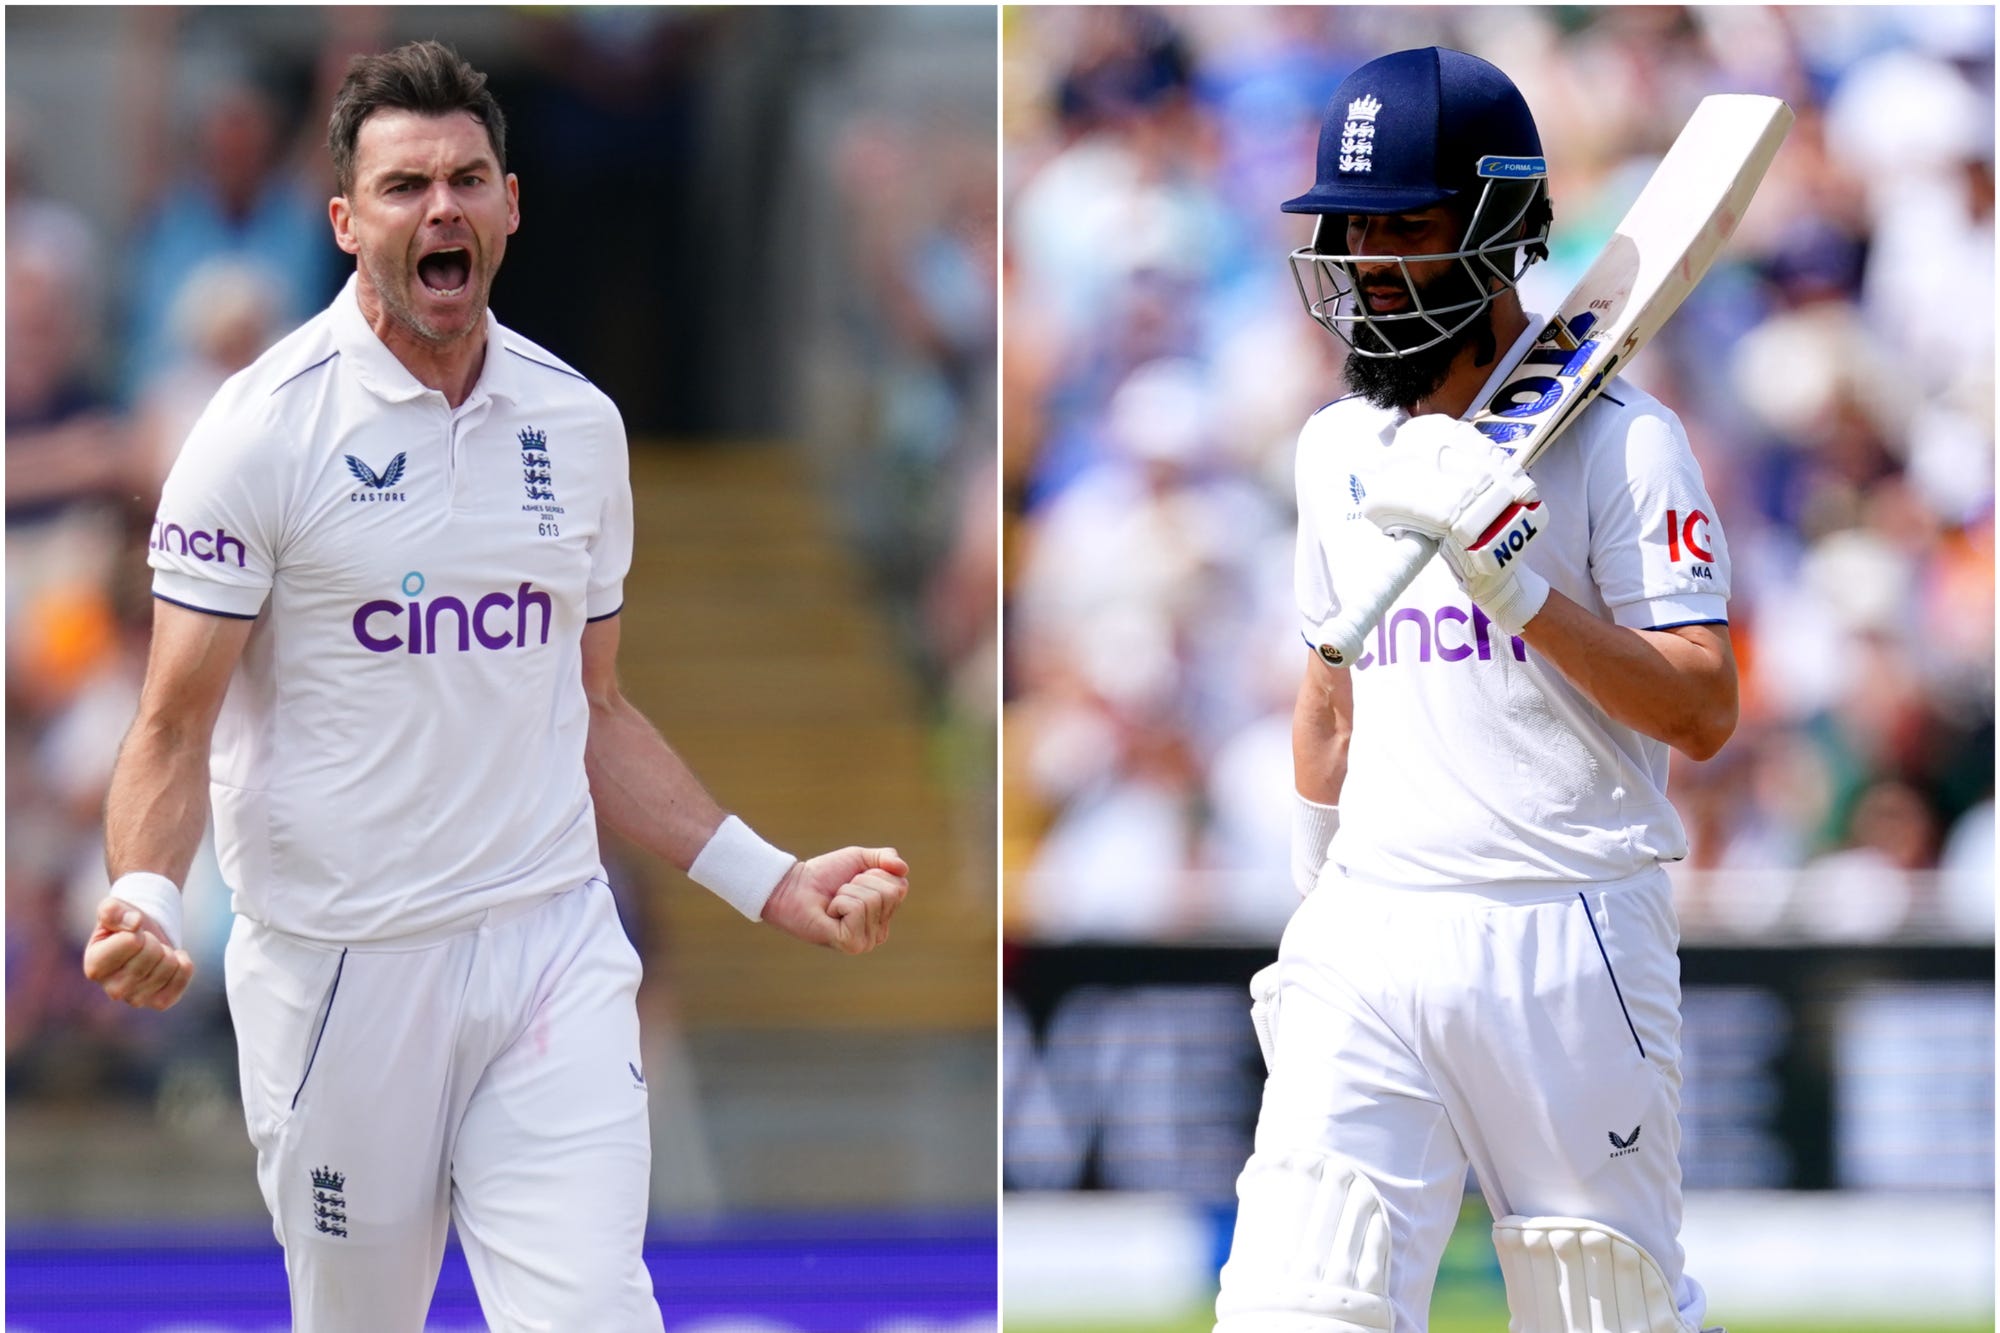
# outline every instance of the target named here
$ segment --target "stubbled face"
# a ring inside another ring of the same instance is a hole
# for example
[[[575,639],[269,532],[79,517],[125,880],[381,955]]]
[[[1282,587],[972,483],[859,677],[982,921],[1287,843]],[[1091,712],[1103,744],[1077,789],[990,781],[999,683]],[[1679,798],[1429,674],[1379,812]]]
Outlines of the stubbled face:
[[[482,328],[493,279],[504,256],[506,240],[519,226],[518,181],[510,174],[503,178],[483,126],[467,112],[432,117],[401,109],[370,114],[357,135],[353,188],[348,195],[333,199],[331,213],[338,245],[358,257],[363,311],[374,304],[417,341],[439,346],[457,341]]]

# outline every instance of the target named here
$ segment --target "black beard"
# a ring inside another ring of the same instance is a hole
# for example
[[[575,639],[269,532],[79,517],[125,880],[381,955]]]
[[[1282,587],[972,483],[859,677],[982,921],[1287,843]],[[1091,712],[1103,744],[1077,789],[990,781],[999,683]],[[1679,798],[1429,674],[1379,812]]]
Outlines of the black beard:
[[[1402,351],[1393,344],[1406,338],[1419,342],[1435,333],[1429,324],[1420,320],[1398,320],[1378,327],[1364,321],[1354,327],[1354,344],[1359,350],[1386,354],[1376,356],[1348,355],[1343,372],[1350,388],[1379,409],[1408,411],[1438,391],[1445,382],[1461,349],[1480,339],[1483,358],[1489,362],[1493,357],[1492,308],[1490,301],[1466,326],[1437,345],[1420,351]],[[1431,310],[1477,298],[1478,292],[1468,275],[1454,269],[1419,289],[1424,307]]]
[[[1415,353],[1377,357],[1350,355],[1346,360],[1344,374],[1350,389],[1378,408],[1407,411],[1437,392],[1445,381],[1460,350],[1475,334],[1477,321],[1439,345]],[[1355,330],[1355,345],[1365,350],[1388,350],[1375,330],[1364,325]]]

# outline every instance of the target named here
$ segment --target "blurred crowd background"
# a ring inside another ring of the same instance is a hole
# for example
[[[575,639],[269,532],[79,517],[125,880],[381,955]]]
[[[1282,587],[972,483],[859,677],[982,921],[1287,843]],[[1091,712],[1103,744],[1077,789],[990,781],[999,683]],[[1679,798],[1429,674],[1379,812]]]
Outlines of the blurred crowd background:
[[[798,527],[831,529],[838,548],[814,563],[858,567],[865,593],[848,617],[912,684],[915,776],[947,811],[938,829],[855,830],[847,838],[962,844],[956,858],[932,855],[919,908],[992,921],[997,542],[994,12],[974,9],[521,8],[11,8],[6,16],[6,1032],[11,1149],[57,1155],[62,1140],[28,1135],[38,1108],[81,1128],[97,1109],[128,1107],[216,1142],[240,1144],[231,1049],[220,989],[228,897],[206,848],[188,884],[191,943],[202,969],[189,1000],[164,1017],[111,1004],[79,974],[79,951],[105,884],[100,816],[114,751],[134,711],[151,617],[145,546],[159,486],[190,425],[220,382],[326,303],[352,268],[329,237],[326,114],[351,54],[437,36],[487,73],[509,121],[508,167],[521,177],[524,221],[495,288],[496,313],[604,386],[625,414],[638,473],[667,451],[696,463],[786,441],[772,474],[810,501],[773,511],[789,529],[720,534],[748,554],[798,548]],[[936,1080],[958,1079],[968,1105],[931,1108],[948,1140],[906,1178],[795,1180],[793,1194],[965,1204],[991,1194],[991,982],[963,970],[894,999],[910,1023],[965,1026]],[[655,1099],[680,1116],[655,1161],[680,1178],[667,1203],[695,1211],[743,1203],[703,1154],[700,1118],[661,1075]],[[650,958],[649,1032],[672,1027],[674,943],[636,906],[631,921]],[[11,1219],[78,1204],[90,1189],[34,1193],[19,1160],[10,1169]],[[752,686],[695,672],[682,708],[711,712]],[[749,1104],[805,1106],[775,1077]],[[628,677],[660,669],[626,631]],[[103,1205],[144,1213],[143,1178]],[[613,867],[627,898],[661,872]],[[725,1115],[723,1130],[773,1136],[754,1116]],[[902,957],[868,975],[903,977],[921,961]],[[648,596],[648,551],[627,590]],[[646,624],[685,626],[667,605]],[[249,1174],[230,1182],[255,1207]]]
[[[1387,51],[1436,44],[1474,52],[1510,74],[1534,110],[1551,169],[1552,253],[1521,284],[1526,307],[1547,314],[1582,274],[1704,94],[1754,91],[1786,98],[1797,123],[1721,261],[1627,373],[1681,416],[1726,532],[1734,568],[1729,620],[1744,687],[1740,728],[1713,761],[1673,760],[1670,788],[1694,849],[1672,872],[1683,928],[1682,1164],[1690,1261],[1731,1328],[1962,1330],[1989,1327],[1992,1309],[1994,757],[1994,25],[1991,7],[1331,6],[1010,7],[1003,18],[1004,937],[1003,1134],[1009,1324],[1205,1327],[1264,1076],[1243,991],[1298,904],[1288,870],[1292,705],[1306,661],[1292,596],[1295,439],[1310,413],[1343,394],[1341,344],[1307,317],[1285,260],[1312,226],[1277,205],[1311,185],[1321,113],[1346,74]],[[1499,1327],[1505,1319],[1483,1205],[1470,1198],[1439,1280],[1436,1327]]]
[[[1474,52],[1509,72],[1535,112],[1552,172],[1553,252],[1521,285],[1529,309],[1549,311],[1586,267],[1702,95],[1729,90],[1785,97],[1798,121],[1737,236],[1705,282],[1627,374],[1681,415],[1734,556],[1731,632],[1743,671],[1742,723],[1720,757],[1700,765],[1675,757],[1671,790],[1695,849],[1675,877],[1689,939],[1871,941],[1993,938],[1994,12],[1988,7],[1717,7],[1247,7],[1009,9],[1004,22],[1005,855],[1010,939],[1273,940],[1296,902],[1286,874],[1290,706],[1304,662],[1291,603],[1292,446],[1307,415],[1341,393],[1340,346],[1304,314],[1284,258],[1310,231],[1276,204],[1310,185],[1324,100],[1352,68],[1389,50],[1437,43]]]

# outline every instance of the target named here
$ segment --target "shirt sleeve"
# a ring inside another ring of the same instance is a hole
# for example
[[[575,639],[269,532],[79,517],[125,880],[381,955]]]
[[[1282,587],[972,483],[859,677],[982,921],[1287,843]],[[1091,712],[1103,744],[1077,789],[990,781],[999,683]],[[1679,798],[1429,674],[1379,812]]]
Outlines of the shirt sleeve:
[[[597,530],[589,545],[590,569],[586,600],[586,616],[590,621],[604,619],[620,611],[623,603],[623,582],[629,570],[633,545],[633,511],[627,438],[621,418],[613,406],[610,416],[610,439],[606,463],[608,478]]]
[[[154,596],[204,613],[252,619],[261,611],[273,584],[280,545],[282,492],[278,476],[285,450],[274,425],[260,415],[230,410],[217,401],[198,421],[167,477],[149,539]]]
[[[1726,621],[1731,566],[1722,526],[1680,422],[1665,408],[1635,411],[1617,429],[1593,464],[1590,482],[1592,517],[1591,564],[1601,595],[1619,626],[1646,629]]]
[[[1326,489],[1320,482],[1318,463],[1326,448],[1325,441],[1316,441],[1310,421],[1300,435],[1295,462],[1295,482],[1298,519],[1294,569],[1294,593],[1300,631],[1309,643],[1316,642],[1317,629],[1338,614],[1339,604],[1321,535],[1320,505]]]

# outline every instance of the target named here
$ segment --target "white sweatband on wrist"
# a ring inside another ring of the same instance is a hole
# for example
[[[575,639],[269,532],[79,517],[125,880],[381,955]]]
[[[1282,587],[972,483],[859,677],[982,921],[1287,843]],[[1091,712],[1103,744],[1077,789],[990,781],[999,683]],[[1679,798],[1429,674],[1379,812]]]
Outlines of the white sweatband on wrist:
[[[1548,580],[1524,564],[1509,582],[1503,597],[1490,599],[1480,607],[1499,629],[1510,636],[1518,636],[1545,604],[1551,589]]]
[[[689,878],[723,899],[752,921],[760,920],[763,907],[779,882],[798,858],[767,843],[737,817],[731,814],[720,824],[687,871]]]
[[[1302,898],[1311,893],[1326,859],[1329,845],[1339,825],[1339,809],[1337,805],[1324,805],[1311,801],[1294,791],[1292,812],[1291,861],[1294,886]]]
[[[171,948],[181,948],[183,909],[181,890],[168,877],[154,872],[137,871],[124,874],[113,883],[109,891],[110,895],[140,910],[156,925]]]

